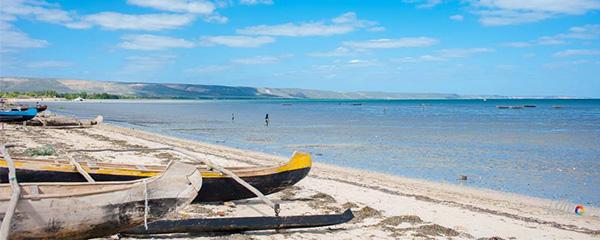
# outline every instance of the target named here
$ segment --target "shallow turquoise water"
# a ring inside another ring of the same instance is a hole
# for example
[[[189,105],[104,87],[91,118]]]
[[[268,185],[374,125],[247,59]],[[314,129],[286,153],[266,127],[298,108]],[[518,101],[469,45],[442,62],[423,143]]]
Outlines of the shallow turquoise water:
[[[85,116],[104,115],[108,122],[156,132],[243,148],[289,156],[294,150],[310,152],[317,161],[436,181],[443,181],[572,202],[577,204],[600,206],[600,119],[600,100],[454,100],[332,101],[287,100],[283,101],[262,100],[234,101],[201,101],[166,103],[130,103],[48,102],[49,107],[57,112]],[[512,109],[497,109],[496,105],[518,105],[533,104],[536,108]],[[264,128],[264,116],[268,113],[270,117],[270,128]],[[468,175],[468,181],[458,180],[462,175]],[[563,109],[554,109],[552,105],[562,105]],[[236,120],[230,120],[233,112]],[[290,107],[281,104],[292,103]]]

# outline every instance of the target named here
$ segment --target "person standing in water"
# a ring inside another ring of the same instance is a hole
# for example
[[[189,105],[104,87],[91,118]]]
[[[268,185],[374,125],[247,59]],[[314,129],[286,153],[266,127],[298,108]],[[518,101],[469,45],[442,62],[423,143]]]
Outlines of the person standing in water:
[[[232,116],[231,119],[233,123],[235,119],[235,117],[234,112],[233,114],[232,112]]]
[[[269,117],[268,112],[265,117],[265,127],[269,128],[267,127],[269,127]]]

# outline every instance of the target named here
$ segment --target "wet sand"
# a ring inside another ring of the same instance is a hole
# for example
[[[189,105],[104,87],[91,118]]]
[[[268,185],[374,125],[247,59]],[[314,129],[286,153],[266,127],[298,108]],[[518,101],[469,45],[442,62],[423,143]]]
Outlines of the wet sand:
[[[495,237],[506,239],[600,239],[600,209],[587,207],[584,216],[576,216],[568,205],[564,210],[560,203],[549,200],[482,189],[401,177],[319,163],[319,156],[313,156],[313,167],[309,175],[294,187],[268,197],[282,206],[281,215],[302,215],[340,212],[351,207],[357,217],[349,223],[329,227],[280,231],[255,231],[235,234],[171,235],[160,238],[175,239],[206,239],[216,237],[220,239],[446,239],[485,239]],[[284,163],[290,159],[285,157],[167,136],[104,124],[93,128],[79,129],[49,129],[38,127],[23,128],[17,125],[5,125],[5,130],[0,130],[0,142],[19,144],[9,152],[14,156],[26,157],[25,148],[52,145],[58,152],[58,156],[44,156],[43,158],[65,158],[63,153],[78,149],[112,148],[116,149],[148,147],[153,148],[176,146],[197,152],[206,158],[225,166],[268,165]],[[175,219],[187,217],[204,218],[255,216],[272,215],[272,210],[255,197],[254,199],[235,201],[231,204],[216,203],[208,204],[193,204],[169,217]],[[136,164],[164,164],[171,160],[195,161],[175,152],[161,151],[157,152],[112,152],[72,153],[75,158],[84,161],[92,159],[101,162],[112,162]]]

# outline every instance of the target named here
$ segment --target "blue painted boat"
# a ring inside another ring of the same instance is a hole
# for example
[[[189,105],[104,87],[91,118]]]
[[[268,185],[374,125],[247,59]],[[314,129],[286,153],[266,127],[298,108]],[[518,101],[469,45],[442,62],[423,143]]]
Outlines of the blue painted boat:
[[[30,109],[26,110],[13,109],[9,111],[0,111],[0,122],[12,122],[25,121],[33,119],[36,115],[37,113],[37,109],[33,108],[28,108]]]

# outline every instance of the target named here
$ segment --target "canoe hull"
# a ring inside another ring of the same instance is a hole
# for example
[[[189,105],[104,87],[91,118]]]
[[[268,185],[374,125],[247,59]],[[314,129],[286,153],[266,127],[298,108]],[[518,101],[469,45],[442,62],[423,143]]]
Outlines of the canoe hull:
[[[25,121],[33,119],[36,115],[37,114],[37,110],[33,109],[28,109],[30,110],[22,111],[16,111],[0,112],[0,122],[12,122]]]
[[[245,199],[256,197],[257,196],[231,178],[205,178],[203,187],[196,198],[193,202],[218,202]],[[259,190],[259,191],[265,195],[273,194],[294,185],[308,175],[310,168],[304,168],[271,174],[251,177],[242,177],[242,179]]]
[[[45,117],[31,119],[25,123],[28,126],[43,126],[66,127],[89,127],[102,124],[104,118],[100,115],[95,118],[82,119],[63,117],[51,117],[43,118]]]
[[[264,194],[273,194],[297,183],[307,176],[312,166],[312,159],[309,154],[296,152],[286,164],[278,166],[233,167],[227,168],[252,185]],[[17,175],[20,182],[86,182],[85,178],[71,166],[67,160],[49,160],[12,158],[16,165]],[[252,198],[256,196],[238,183],[229,176],[220,174],[214,171],[207,170],[205,166],[197,166],[203,178],[203,185],[194,202],[219,202]],[[127,181],[156,176],[165,170],[163,165],[133,165],[109,163],[102,163],[90,164],[86,162],[80,162],[86,172],[94,179],[99,182],[108,181]],[[0,183],[7,182],[7,164],[0,157]]]
[[[11,224],[11,230],[10,239],[85,239],[110,235],[134,227],[139,226],[144,224],[144,215],[145,201],[122,202],[115,204],[100,206],[85,206],[79,205],[78,211],[72,211],[72,208],[67,206],[61,206],[54,201],[41,200],[35,203],[35,210],[27,211],[20,207],[13,217]],[[176,198],[165,198],[163,199],[149,199],[148,206],[151,212],[149,212],[149,221],[156,220],[170,212],[175,210],[175,208],[187,204],[187,202]],[[50,215],[40,213],[39,209],[46,209],[53,214]],[[95,196],[90,201],[100,202],[103,197]],[[69,222],[63,219],[71,220],[76,219],[80,222]],[[59,217],[53,217],[58,214],[62,215]],[[0,219],[4,218],[3,212]]]

